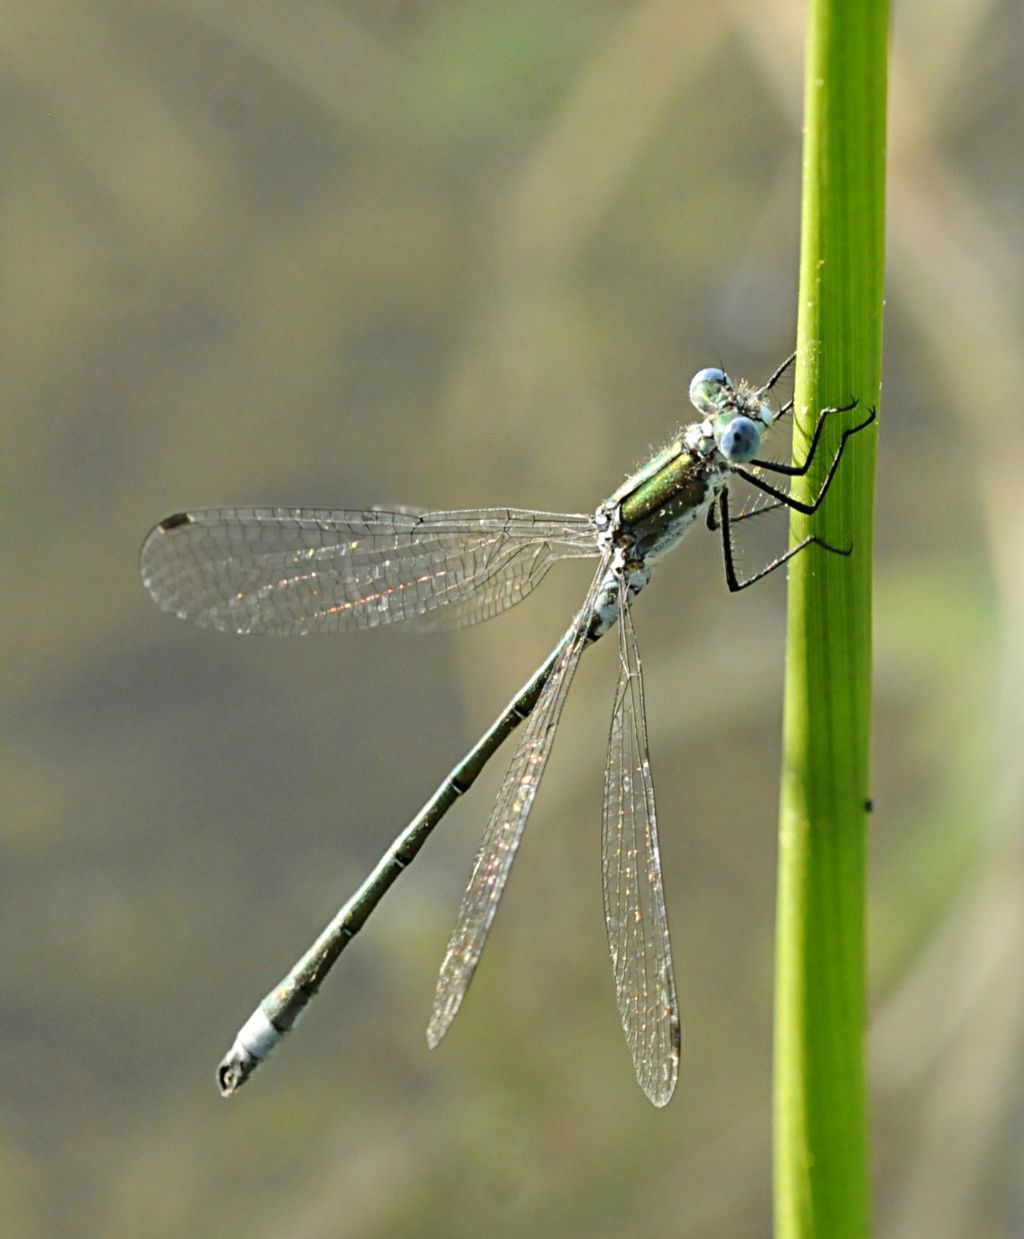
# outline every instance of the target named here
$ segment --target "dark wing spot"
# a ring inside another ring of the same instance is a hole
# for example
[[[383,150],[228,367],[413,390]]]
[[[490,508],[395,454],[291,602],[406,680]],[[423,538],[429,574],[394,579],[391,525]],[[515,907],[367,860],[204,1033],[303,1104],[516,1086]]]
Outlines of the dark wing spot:
[[[174,514],[160,522],[159,528],[166,532],[174,529],[186,524],[193,523],[193,519],[190,514],[182,512]]]

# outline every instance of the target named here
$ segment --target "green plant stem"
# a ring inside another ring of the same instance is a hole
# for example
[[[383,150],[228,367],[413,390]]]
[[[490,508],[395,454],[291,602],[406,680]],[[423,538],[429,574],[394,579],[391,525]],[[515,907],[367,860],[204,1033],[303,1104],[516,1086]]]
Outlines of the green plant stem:
[[[848,559],[813,549],[795,558],[790,575],[778,885],[774,1106],[776,1239],[864,1239],[870,1227],[864,1062],[865,994],[864,936],[866,809],[869,787],[872,517],[875,429],[851,439],[829,497],[816,517],[793,519],[793,539],[813,531],[834,546],[853,546]],[[818,409],[860,399],[858,413],[836,415],[829,443],[834,451],[840,429],[879,401],[883,292],[885,113],[889,17],[887,0],[810,0],[805,96],[805,131],[796,407],[801,413],[793,447],[796,459],[806,452],[807,426]],[[806,480],[805,496],[817,492],[818,472]]]

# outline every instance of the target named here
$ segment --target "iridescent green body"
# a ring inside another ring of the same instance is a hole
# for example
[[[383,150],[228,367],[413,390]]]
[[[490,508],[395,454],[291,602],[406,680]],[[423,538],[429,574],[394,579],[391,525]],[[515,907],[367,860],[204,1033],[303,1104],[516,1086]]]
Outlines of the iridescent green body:
[[[728,472],[714,457],[702,454],[679,439],[656,456],[623,484],[601,507],[609,512],[617,508],[621,526],[633,536],[637,553],[643,559],[653,561],[674,547],[690,528],[703,517],[727,480]]]
[[[420,812],[391,846],[360,888],[341,909],[291,971],[264,998],[222,1064],[219,1075],[222,1091],[229,1093],[239,1086],[285,1032],[291,1029],[341,953],[450,807],[470,786],[491,756],[532,710],[565,645],[564,639],[467,755],[451,772]],[[728,470],[712,446],[703,423],[691,427],[637,470],[597,509],[593,522],[595,544],[599,544],[604,530],[614,542],[628,544],[631,557],[641,562],[654,560],[675,546],[705,513],[727,480]],[[598,639],[614,622],[619,610],[614,583],[609,576],[610,603],[595,605],[589,640]],[[630,577],[630,598],[648,582],[648,571]]]
[[[846,431],[816,500],[806,504],[763,480],[764,469],[791,477],[807,473],[828,409],[820,414],[804,466],[785,466],[759,458],[761,438],[777,418],[764,397],[792,361],[791,357],[761,389],[733,384],[722,370],[701,370],[690,383],[690,400],[705,420],[693,423],[631,475],[590,515],[489,508],[457,511],[227,508],[179,512],[153,529],[142,547],[141,570],[146,586],[162,609],[231,634],[295,635],[344,631],[403,621],[410,626],[455,627],[487,619],[525,598],[557,559],[597,559],[596,573],[584,600],[558,645],[382,856],[375,868],[287,975],[270,991],[239,1031],[217,1074],[223,1094],[235,1092],[293,1026],[337,959],[455,801],[468,790],[490,758],[520,724],[526,724],[492,811],[441,970],[426,1039],[435,1046],[451,1024],[474,973],[539,783],[581,651],[617,625],[620,664],[605,773],[602,849],[606,922],[620,1016],[639,1082],[656,1106],[667,1103],[678,1076],[680,1030],[660,866],[638,647],[629,608],[650,579],[652,563],[675,547],[704,516],[722,535],[726,583],[735,592],[768,574],[812,542],[844,555],[811,535],[744,580],[735,572],[729,528],[728,484],[734,473],[769,495],[773,505],[815,512],[831,482],[846,438],[869,425],[875,415]]]
[[[563,641],[450,774],[385,854],[357,892],[344,905],[290,972],[268,992],[241,1032],[219,1070],[220,1087],[226,1094],[235,1090],[297,1020],[344,949],[453,803],[468,789],[491,756],[530,713],[563,649]],[[675,546],[713,502],[728,473],[714,459],[687,445],[682,435],[635,472],[599,507],[592,523],[595,545],[600,539],[602,526],[614,527],[617,540],[627,540],[638,560],[653,560]],[[589,639],[595,639],[607,632],[617,613],[617,600],[605,612],[597,605]],[[631,578],[631,597],[645,585],[649,575]],[[165,523],[165,535],[185,526]]]
[[[527,682],[464,759],[454,767],[423,808],[382,857],[374,869],[283,979],[265,996],[236,1041],[235,1058],[229,1055],[217,1072],[222,1092],[227,1095],[240,1085],[283,1034],[291,1030],[343,950],[361,928],[387,890],[417,854],[431,832],[460,796],[468,790],[489,759],[533,709],[547,678],[562,651],[561,643]]]

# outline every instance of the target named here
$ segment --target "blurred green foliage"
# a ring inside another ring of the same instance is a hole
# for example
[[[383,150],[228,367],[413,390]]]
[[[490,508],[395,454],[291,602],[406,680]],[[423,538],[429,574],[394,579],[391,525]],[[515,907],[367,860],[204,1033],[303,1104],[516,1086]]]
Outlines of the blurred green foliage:
[[[232,1104],[217,1097],[213,1068],[243,1017],[556,639],[582,585],[570,567],[514,615],[452,637],[237,642],[185,628],[152,608],[136,577],[137,546],[152,523],[184,505],[227,503],[510,505],[587,511],[684,418],[688,377],[707,363],[760,379],[793,347],[795,315],[802,18],[798,5],[344,3],[253,0],[13,0],[4,11],[0,271],[5,566],[3,1004],[0,1013],[0,1227],[5,1235],[739,1236],[768,1230],[770,987],[783,614],[781,581],[730,599],[712,538],[694,538],[638,604],[669,902],[684,1015],[683,1084],[667,1113],[654,1113],[636,1088],[617,1024],[602,924],[598,850],[601,761],[614,681],[611,649],[587,657],[486,960],[450,1039],[429,1055],[422,1034],[435,975],[499,770],[485,778],[386,901],[294,1039]],[[872,955],[876,961],[874,1066],[879,1235],[1004,1236],[1021,1231],[1021,858],[1021,490],[1014,394],[1022,389],[1021,222],[1019,12],[1001,0],[956,10],[902,4],[894,38],[889,306],[877,553],[879,568]]]

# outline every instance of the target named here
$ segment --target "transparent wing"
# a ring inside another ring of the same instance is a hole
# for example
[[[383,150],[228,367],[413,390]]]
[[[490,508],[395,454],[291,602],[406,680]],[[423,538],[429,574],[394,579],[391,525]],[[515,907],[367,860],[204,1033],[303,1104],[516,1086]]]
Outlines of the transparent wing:
[[[564,554],[552,555],[550,544],[546,542],[535,545],[527,544],[508,549],[504,563],[487,580],[456,601],[451,601],[416,614],[407,621],[405,627],[412,631],[430,631],[458,629],[487,620],[516,604],[536,587],[556,559],[567,558]],[[590,553],[596,554],[591,533]]]
[[[662,880],[654,797],[647,741],[641,663],[623,580],[619,585],[619,634],[620,670],[611,725],[605,780],[602,852],[605,914],[617,999],[622,1024],[640,1086],[656,1107],[666,1105],[676,1085],[680,1052],[680,1028]]]
[[[554,735],[578,661],[586,644],[593,610],[608,565],[605,559],[599,569],[579,613],[563,639],[561,659],[555,665],[528,720],[500,790],[477,855],[455,927],[442,964],[427,1032],[428,1045],[435,1047],[448,1030],[458,1010],[475,971],[502,894],[552,746]]]
[[[332,511],[312,509],[222,508],[180,513],[165,520],[148,535],[141,550],[140,568],[145,585],[160,607],[195,623],[231,633],[289,635],[336,631],[428,617],[438,626],[471,624],[512,606],[533,589],[556,559],[598,555],[591,517],[502,509],[426,513],[413,510]]]

